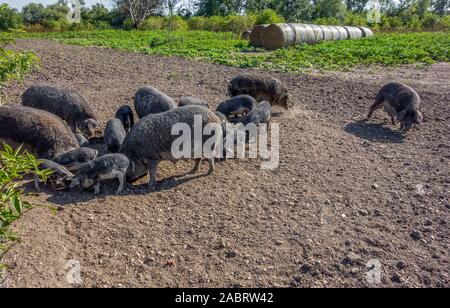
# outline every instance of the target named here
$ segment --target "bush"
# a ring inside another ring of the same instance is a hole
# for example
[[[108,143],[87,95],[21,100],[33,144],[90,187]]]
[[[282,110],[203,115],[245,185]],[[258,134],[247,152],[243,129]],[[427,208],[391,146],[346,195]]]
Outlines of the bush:
[[[343,25],[343,21],[341,19],[337,18],[333,18],[329,17],[330,18],[319,18],[312,22],[313,24],[322,25],[335,25],[333,26],[339,25]]]
[[[225,32],[227,28],[228,22],[227,18],[226,17],[218,16],[212,16],[205,19],[205,25],[203,30],[207,31],[220,32]]]
[[[349,12],[345,14],[344,21],[344,25],[349,26],[368,26],[367,18],[359,14],[356,14]]]
[[[440,19],[438,15],[428,12],[424,15],[423,21],[422,22],[424,27],[431,30],[436,29],[440,21]]]
[[[228,25],[227,26],[227,30],[236,34],[240,34],[254,26],[256,22],[256,17],[252,15],[246,16],[237,15],[233,15],[229,17]]]
[[[44,19],[43,25],[48,31],[55,32],[59,32],[66,31],[68,30],[70,26],[66,19],[56,20],[46,19],[45,21]]]
[[[17,52],[3,48],[9,44],[13,44],[14,42],[12,35],[8,33],[0,33],[0,93],[3,93],[2,89],[5,83],[11,80],[21,81],[26,74],[30,71],[37,62],[37,58],[33,53],[29,52]],[[0,104],[2,103],[1,96],[0,97]]]
[[[172,16],[172,18],[166,17],[167,18],[163,18],[163,29],[168,30],[169,28],[173,31],[184,31],[188,30],[188,23],[180,16]]]
[[[143,22],[141,26],[141,30],[159,30],[163,29],[164,25],[164,21],[162,17],[152,17],[148,18]]]
[[[42,25],[38,24],[34,24],[25,27],[25,31],[31,33],[43,32],[47,32],[47,29]]]
[[[190,30],[195,31],[199,31],[204,30],[205,26],[205,23],[206,17],[194,16],[187,21],[189,29]]]
[[[409,18],[407,26],[409,30],[416,31],[420,30],[424,27],[423,26],[422,22],[419,16],[415,14],[414,14]]]
[[[6,144],[4,146],[5,150],[0,152],[0,192],[1,196],[0,201],[0,262],[8,248],[10,243],[18,240],[18,236],[9,229],[12,223],[18,219],[28,210],[32,207],[30,203],[23,200],[24,191],[19,187],[18,180],[22,180],[27,175],[35,174],[41,177],[45,181],[50,173],[49,171],[39,171],[38,166],[38,160],[32,155],[26,152],[21,153],[20,147],[16,152]]]
[[[21,28],[23,24],[23,20],[21,15],[17,12],[17,10],[11,8],[6,4],[1,4],[0,7],[0,30],[7,31],[11,29],[19,29]]]
[[[257,14],[256,15],[256,25],[263,24],[282,23],[285,21],[284,18],[277,14],[276,11],[270,9],[266,9]]]
[[[130,30],[134,29],[134,23],[132,19],[130,18],[128,18],[123,21],[122,28],[125,30]]]

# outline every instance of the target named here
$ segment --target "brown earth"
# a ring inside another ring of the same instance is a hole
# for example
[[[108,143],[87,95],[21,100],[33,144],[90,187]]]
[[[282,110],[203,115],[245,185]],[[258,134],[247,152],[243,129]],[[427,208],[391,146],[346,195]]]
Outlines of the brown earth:
[[[84,287],[366,287],[449,287],[450,149],[450,64],[438,64],[424,69],[414,68],[359,70],[355,72],[317,75],[271,74],[285,82],[296,100],[296,107],[273,120],[281,125],[281,164],[275,171],[262,171],[259,160],[235,160],[219,164],[216,173],[209,177],[186,177],[161,181],[156,192],[149,191],[142,182],[128,189],[122,196],[113,196],[117,184],[103,187],[103,194],[96,199],[91,192],[61,192],[54,195],[48,192],[29,199],[36,205],[44,205],[27,214],[14,228],[22,234],[23,242],[15,246],[6,256],[11,287],[67,287],[68,260],[79,260]],[[82,48],[44,41],[21,40],[17,48],[35,50],[42,60],[41,69],[33,73],[24,84],[9,87],[10,100],[17,101],[25,88],[34,83],[47,83],[80,91],[89,101],[105,123],[122,103],[129,103],[137,88],[146,84],[154,85],[175,98],[185,95],[198,96],[216,104],[227,97],[227,82],[240,72],[256,72],[177,59],[148,56],[98,48]],[[389,124],[388,117],[380,111],[371,122],[361,122],[381,85],[394,80],[402,81],[414,86],[422,96],[425,123],[405,136]],[[191,163],[165,164],[158,173],[161,180],[184,173],[191,167]],[[381,262],[381,284],[369,284],[365,276],[371,259]],[[53,215],[46,205],[60,206],[58,213]]]

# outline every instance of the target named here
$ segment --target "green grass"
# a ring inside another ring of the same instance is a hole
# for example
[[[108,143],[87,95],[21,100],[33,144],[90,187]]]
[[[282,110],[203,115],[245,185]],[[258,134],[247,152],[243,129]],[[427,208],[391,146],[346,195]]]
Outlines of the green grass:
[[[369,38],[345,41],[327,42],[312,46],[305,45],[269,52],[250,47],[247,41],[235,39],[231,33],[200,32],[174,32],[169,40],[167,32],[161,31],[135,31],[107,30],[102,31],[24,34],[23,37],[53,39],[68,44],[83,46],[100,46],[147,54],[169,56],[175,56],[242,68],[249,67],[254,67],[277,71],[298,72],[309,70],[346,70],[361,66],[394,66],[419,63],[424,64],[430,64],[440,61],[449,62],[450,33],[446,32],[430,33],[382,34]]]

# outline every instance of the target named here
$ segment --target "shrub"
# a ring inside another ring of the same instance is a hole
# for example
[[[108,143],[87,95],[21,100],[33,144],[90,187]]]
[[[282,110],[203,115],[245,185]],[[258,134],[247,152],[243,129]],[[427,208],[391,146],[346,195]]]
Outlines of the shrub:
[[[315,24],[322,25],[343,25],[343,21],[341,19],[337,18],[327,17],[329,18],[319,18],[312,22]]]
[[[225,17],[219,16],[214,16],[206,18],[204,28],[203,30],[207,31],[222,32],[227,31],[224,29],[227,29],[228,21]]]
[[[227,31],[229,31],[238,34],[240,34],[254,26],[256,22],[256,17],[252,15],[247,16],[237,15],[233,15],[228,18],[229,19],[226,32]]]
[[[164,29],[168,30],[169,28],[173,31],[184,31],[188,29],[188,23],[180,16],[172,16],[172,18],[167,18],[169,17],[163,18],[163,29]]]
[[[433,30],[436,29],[440,21],[440,19],[438,15],[429,12],[425,13],[425,14],[422,22],[424,27],[427,29]]]
[[[190,30],[197,31],[204,30],[206,18],[204,17],[198,16],[196,16],[191,18],[187,21],[189,29]]]
[[[344,18],[344,25],[349,26],[366,26],[368,25],[367,18],[359,14],[355,14],[350,12],[347,12]]]
[[[13,44],[14,42],[12,35],[8,33],[0,33],[0,93],[3,93],[2,89],[5,83],[11,80],[21,81],[23,78],[32,68],[37,62],[37,58],[33,53],[29,52],[17,52],[3,48],[9,44]],[[2,103],[1,96],[0,97],[0,104]]]
[[[45,32],[47,31],[45,27],[42,25],[38,24],[34,24],[25,27],[25,31],[28,32],[32,33],[35,32]]]
[[[422,22],[419,16],[415,14],[414,14],[409,18],[407,26],[409,30],[416,31],[421,30],[423,26]]]
[[[21,15],[17,12],[17,10],[11,8],[6,4],[1,4],[0,7],[0,30],[7,31],[10,29],[17,29],[21,28],[23,24],[23,20]]]
[[[44,19],[43,25],[48,31],[57,32],[67,31],[68,30],[70,26],[66,19],[57,20],[47,19],[45,21]]]
[[[164,25],[164,21],[162,17],[149,17],[151,18],[147,18],[141,25],[141,30],[159,30],[163,29]]]
[[[255,15],[257,16],[256,17],[256,25],[263,24],[282,23],[285,21],[284,18],[277,14],[275,10],[270,9],[266,9]]]
[[[1,196],[0,201],[0,262],[10,244],[18,240],[18,236],[10,230],[11,224],[22,216],[28,210],[32,208],[31,204],[23,199],[24,192],[19,186],[18,180],[22,180],[27,175],[35,174],[41,177],[45,181],[50,173],[49,171],[39,171],[38,166],[38,160],[32,155],[26,152],[21,153],[20,147],[16,152],[12,148],[5,144],[4,146],[5,150],[0,152],[0,192]],[[0,269],[3,267],[0,263]]]
[[[134,23],[132,19],[130,18],[128,18],[123,21],[122,29],[123,28],[125,30],[130,30],[134,29]]]

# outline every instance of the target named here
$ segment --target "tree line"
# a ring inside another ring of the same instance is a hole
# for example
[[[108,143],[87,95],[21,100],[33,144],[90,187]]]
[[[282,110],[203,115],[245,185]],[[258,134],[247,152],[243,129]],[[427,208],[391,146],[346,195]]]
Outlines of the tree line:
[[[450,0],[289,0],[114,0],[114,6],[111,10],[101,3],[89,7],[81,0],[81,23],[71,25],[67,19],[69,9],[66,0],[59,0],[55,3],[47,6],[36,3],[27,4],[19,11],[4,4],[0,5],[0,30],[21,29],[28,31],[57,31],[107,29],[137,29],[150,30],[170,28],[177,30],[199,30],[239,32],[258,23],[287,22],[306,22],[326,24],[370,26],[382,30],[449,30]]]

